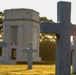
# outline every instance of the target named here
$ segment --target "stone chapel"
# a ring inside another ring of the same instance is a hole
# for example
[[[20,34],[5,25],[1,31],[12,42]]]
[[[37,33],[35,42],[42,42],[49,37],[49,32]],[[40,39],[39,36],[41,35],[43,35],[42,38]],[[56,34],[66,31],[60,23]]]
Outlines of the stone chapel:
[[[28,42],[31,41],[33,42],[33,48],[37,50],[37,52],[33,53],[32,54],[33,61],[40,61],[41,59],[39,56],[39,38],[40,28],[39,17],[39,13],[31,9],[9,9],[4,11],[4,15],[3,30],[4,33],[3,37],[3,41],[7,42],[7,47],[3,47],[2,56],[0,59],[0,61],[4,61],[1,63],[5,62],[3,63],[10,63],[8,64],[13,63],[11,64],[19,62],[24,62],[28,60],[28,54],[27,52],[23,52],[23,49],[26,49],[28,46]]]

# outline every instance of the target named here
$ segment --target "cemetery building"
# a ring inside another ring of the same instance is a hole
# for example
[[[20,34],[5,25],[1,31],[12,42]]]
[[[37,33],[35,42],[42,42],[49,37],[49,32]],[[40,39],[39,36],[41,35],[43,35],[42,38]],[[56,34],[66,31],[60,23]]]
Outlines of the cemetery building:
[[[33,42],[33,49],[35,49],[38,51],[33,53],[32,52],[32,57],[33,61],[40,61],[41,59],[39,56],[39,40],[40,28],[39,17],[39,13],[31,9],[9,9],[4,11],[4,15],[3,30],[4,34],[3,37],[3,41],[7,42],[7,47],[3,47],[2,54],[2,56],[0,58],[0,63],[6,63],[11,64],[19,62],[24,62],[28,61],[28,53],[23,51],[24,48],[25,50],[28,46],[28,43],[29,41]]]

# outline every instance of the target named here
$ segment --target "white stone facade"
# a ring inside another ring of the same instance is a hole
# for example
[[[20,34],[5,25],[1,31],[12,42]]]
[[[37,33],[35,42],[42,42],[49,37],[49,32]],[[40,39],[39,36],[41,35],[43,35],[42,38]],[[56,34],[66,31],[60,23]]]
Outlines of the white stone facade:
[[[5,63],[12,63],[23,62],[28,60],[28,58],[27,60],[28,56],[26,51],[24,54],[23,49],[26,49],[28,46],[28,42],[31,41],[33,42],[33,48],[38,50],[36,51],[38,52],[33,53],[33,61],[40,61],[41,59],[39,56],[39,38],[40,28],[39,17],[39,13],[33,10],[29,9],[8,9],[10,10],[6,10],[4,11],[4,15],[3,30],[4,32],[3,41],[7,42],[7,47],[5,47],[3,48],[2,61],[5,61]]]

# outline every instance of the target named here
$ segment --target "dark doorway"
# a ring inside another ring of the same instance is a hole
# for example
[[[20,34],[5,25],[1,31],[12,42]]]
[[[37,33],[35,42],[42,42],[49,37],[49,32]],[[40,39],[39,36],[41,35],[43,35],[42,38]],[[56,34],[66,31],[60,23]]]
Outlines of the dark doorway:
[[[2,47],[0,47],[0,56],[2,56]]]
[[[13,48],[12,51],[12,59],[15,60],[16,58],[16,48]]]

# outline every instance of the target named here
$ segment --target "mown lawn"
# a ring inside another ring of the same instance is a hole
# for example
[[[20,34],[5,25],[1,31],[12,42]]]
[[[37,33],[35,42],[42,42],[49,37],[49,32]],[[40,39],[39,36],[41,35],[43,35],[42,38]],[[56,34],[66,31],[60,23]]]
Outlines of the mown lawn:
[[[33,69],[29,70],[27,69],[27,65],[0,65],[0,75],[55,75],[55,65],[54,64],[52,65],[33,65]],[[70,74],[72,75],[76,75],[76,74]]]
[[[70,74],[72,75],[76,75],[76,74]]]

